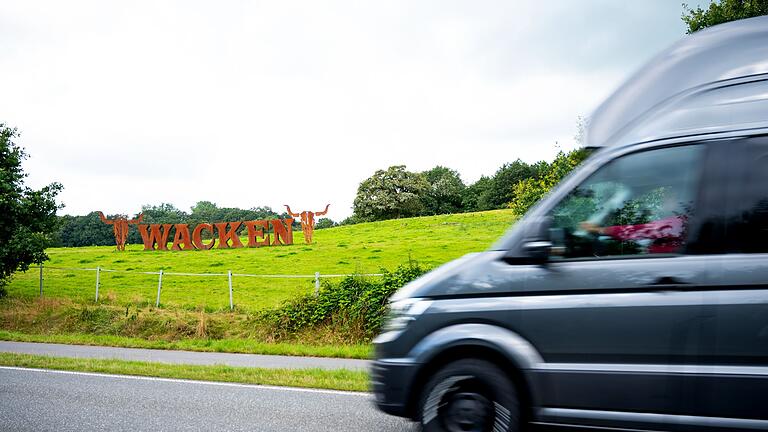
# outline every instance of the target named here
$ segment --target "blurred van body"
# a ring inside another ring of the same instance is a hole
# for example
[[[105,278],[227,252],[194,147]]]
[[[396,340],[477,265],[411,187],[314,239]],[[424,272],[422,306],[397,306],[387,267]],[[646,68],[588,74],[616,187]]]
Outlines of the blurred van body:
[[[719,25],[684,38],[644,66],[597,109],[586,128],[586,146],[596,151],[549,195],[537,204],[490,250],[453,261],[408,284],[391,298],[390,316],[375,343],[372,387],[380,410],[420,421],[425,431],[517,431],[530,425],[582,427],[615,430],[707,431],[712,430],[768,430],[768,16]]]

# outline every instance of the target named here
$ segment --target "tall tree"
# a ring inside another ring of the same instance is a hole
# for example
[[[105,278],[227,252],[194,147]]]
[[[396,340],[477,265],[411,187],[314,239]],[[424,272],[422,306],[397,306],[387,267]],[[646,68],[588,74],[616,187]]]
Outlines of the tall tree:
[[[422,213],[424,209],[423,198],[429,189],[429,184],[422,174],[407,171],[405,166],[391,166],[386,170],[378,170],[369,178],[363,181],[359,186],[353,206],[355,216],[363,220],[380,220],[416,216]]]
[[[430,170],[422,173],[429,184],[429,189],[426,193],[423,200],[425,208],[424,213],[428,215],[462,212],[462,196],[463,192],[466,187],[457,171],[441,166],[436,166]]]
[[[0,294],[4,293],[3,287],[15,271],[26,271],[32,263],[41,263],[48,259],[45,250],[52,242],[57,226],[56,212],[60,207],[56,202],[55,198],[62,188],[61,184],[53,183],[36,191],[24,185],[24,178],[28,175],[23,172],[21,164],[27,156],[23,149],[18,146],[12,141],[19,136],[17,130],[0,123]]]
[[[519,159],[513,162],[505,164],[497,170],[492,179],[488,189],[479,197],[479,204],[487,209],[497,209],[506,207],[514,198],[514,185],[520,181],[530,177],[534,174],[534,170],[531,166]]]
[[[698,7],[694,9],[689,8],[687,4],[683,4],[684,12],[681,18],[687,26],[687,33],[689,34],[708,27],[723,23],[757,16],[768,15],[768,0],[721,0],[719,1],[711,1],[708,7],[705,9]]]
[[[492,184],[492,178],[485,176],[481,176],[478,180],[465,188],[462,194],[462,207],[465,212],[472,212],[488,210],[493,208],[488,201],[487,198],[490,194],[488,192]]]

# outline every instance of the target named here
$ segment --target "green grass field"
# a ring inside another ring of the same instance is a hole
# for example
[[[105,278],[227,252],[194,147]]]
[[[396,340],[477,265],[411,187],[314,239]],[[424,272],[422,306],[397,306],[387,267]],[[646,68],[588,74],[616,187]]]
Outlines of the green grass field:
[[[510,227],[517,217],[510,210],[498,210],[486,212],[403,219],[353,225],[315,231],[314,245],[305,245],[301,231],[294,232],[294,246],[230,249],[203,251],[143,251],[142,245],[129,245],[125,252],[117,252],[114,247],[57,248],[47,250],[51,260],[45,263],[44,278],[44,295],[48,297],[62,297],[84,302],[93,302],[95,293],[95,271],[60,270],[55,268],[101,268],[128,272],[101,272],[100,295],[103,301],[120,304],[154,304],[159,276],[139,274],[134,272],[212,273],[274,274],[291,275],[377,273],[383,268],[391,269],[412,259],[427,267],[434,267],[468,253],[486,249]],[[227,276],[178,276],[164,275],[161,305],[212,311],[228,308],[229,301]],[[272,307],[296,295],[314,291],[313,279],[280,279],[241,277],[233,278],[234,305],[242,310],[255,310]],[[36,267],[27,272],[16,274],[8,288],[10,296],[30,297],[39,295],[39,273]]]

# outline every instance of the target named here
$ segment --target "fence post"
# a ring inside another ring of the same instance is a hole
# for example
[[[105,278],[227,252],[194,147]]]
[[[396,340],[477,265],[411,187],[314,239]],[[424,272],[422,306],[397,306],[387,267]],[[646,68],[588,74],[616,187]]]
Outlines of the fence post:
[[[162,285],[163,270],[160,270],[159,275],[158,283],[157,296],[156,303],[156,307],[159,307]]]
[[[230,310],[233,310],[233,293],[232,288],[233,290],[232,283],[232,271],[228,269],[228,276],[229,296]]]
[[[41,298],[43,295],[43,265],[44,264],[40,263],[39,268],[39,294]]]
[[[99,298],[100,275],[100,266],[97,266],[96,271],[96,285],[95,298],[95,302],[98,302]]]
[[[315,272],[315,287],[314,294],[316,298],[319,294],[320,282],[320,272]]]

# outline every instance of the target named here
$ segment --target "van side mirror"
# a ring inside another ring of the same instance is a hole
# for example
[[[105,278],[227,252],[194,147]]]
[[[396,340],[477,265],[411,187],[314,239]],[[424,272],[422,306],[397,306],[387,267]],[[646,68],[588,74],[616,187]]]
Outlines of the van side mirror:
[[[526,256],[530,258],[531,261],[536,263],[545,262],[549,259],[551,249],[553,245],[552,242],[548,241],[538,240],[540,241],[531,241],[523,243],[523,250]]]
[[[517,247],[508,251],[504,258],[506,262],[513,263],[543,264],[548,261],[553,245],[550,235],[551,217],[543,217],[528,221],[522,234],[522,240]]]

